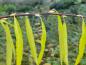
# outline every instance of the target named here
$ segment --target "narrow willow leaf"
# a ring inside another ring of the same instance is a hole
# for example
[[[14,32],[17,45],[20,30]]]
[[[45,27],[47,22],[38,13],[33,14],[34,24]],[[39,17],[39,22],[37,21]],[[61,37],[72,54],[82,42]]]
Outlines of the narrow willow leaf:
[[[67,38],[67,29],[65,21],[62,25],[62,21],[60,16],[58,15],[57,19],[58,17],[58,29],[59,39],[60,51],[59,49],[60,53],[60,57],[61,65],[62,65],[62,61],[63,62],[67,65],[68,65],[68,51]]]
[[[61,65],[62,65],[63,59],[63,30],[62,21],[60,16],[56,17],[58,18],[58,31],[59,37],[59,41],[60,51],[59,49],[60,53],[60,59]]]
[[[14,15],[14,28],[16,39],[16,65],[21,65],[23,54],[23,35],[18,21]]]
[[[46,30],[45,25],[41,17],[40,16],[42,26],[42,30],[41,43],[41,48],[38,58],[38,64],[40,64],[42,60],[45,48],[46,38]]]
[[[32,53],[33,58],[37,65],[38,65],[37,59],[37,55],[35,42],[33,33],[32,28],[30,24],[30,22],[27,16],[25,18],[25,22],[26,32],[28,40],[29,45],[31,50],[31,55]]]
[[[11,35],[10,30],[7,24],[4,24],[5,20],[1,20],[1,22],[0,22],[6,33],[6,65],[12,65],[12,53],[14,48],[13,41]]]
[[[64,63],[67,65],[68,65],[68,50],[67,37],[67,29],[65,21],[63,24],[63,41],[64,39],[63,44],[63,49],[64,47],[63,51],[64,55],[63,53],[64,57],[63,55],[64,59]]]
[[[78,65],[80,62],[83,56],[85,49],[86,37],[86,26],[83,18],[82,25],[82,33],[79,43],[79,51],[78,55],[76,59],[75,65]]]

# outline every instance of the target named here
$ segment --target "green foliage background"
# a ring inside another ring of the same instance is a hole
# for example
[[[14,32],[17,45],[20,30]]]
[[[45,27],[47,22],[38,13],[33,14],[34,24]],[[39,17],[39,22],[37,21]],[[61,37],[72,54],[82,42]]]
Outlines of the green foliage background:
[[[8,1],[2,2],[0,5],[0,15],[6,15],[16,12],[16,13],[29,12],[34,13],[32,12],[37,12],[44,13],[49,11],[51,7],[53,10],[54,8],[58,11],[64,13],[70,13],[86,15],[86,0],[27,0],[24,1],[14,2]],[[58,39],[57,22],[57,18],[54,16],[43,16],[47,30],[47,43],[45,51],[45,54],[43,60],[42,65],[45,63],[49,63],[53,65],[59,65],[60,61],[59,63],[59,52]],[[69,61],[70,65],[73,65],[75,61],[77,53],[78,53],[78,43],[80,38],[81,32],[81,19],[77,17],[67,17],[66,20],[67,25],[68,29],[68,37],[69,53]],[[0,65],[5,65],[5,36],[3,32],[3,28],[0,27]],[[40,38],[40,31],[41,31],[39,27],[40,27],[40,23],[38,18],[33,16],[30,17],[31,21],[31,25],[32,23],[35,38]],[[28,54],[29,50],[28,50],[29,48],[27,46],[27,41],[26,43],[27,39],[25,38],[24,39],[24,40],[26,44],[23,46],[25,46],[24,51],[25,52],[24,55],[24,61],[23,59],[22,65],[24,64],[25,65],[33,65],[32,62],[33,62],[30,54]],[[86,65],[86,51],[84,57],[82,60],[80,65]],[[22,17],[19,17],[21,26],[22,28],[22,30],[25,30],[24,26],[22,25],[24,24],[23,19]],[[26,34],[26,33],[23,31],[23,32],[24,38]],[[10,20],[9,18],[10,22],[11,24],[12,22],[11,18]],[[15,37],[13,35],[13,37],[15,41]],[[56,4],[58,6],[53,6]],[[60,5],[62,6],[59,6]],[[39,45],[38,46],[39,48]],[[27,59],[29,60],[26,60]]]

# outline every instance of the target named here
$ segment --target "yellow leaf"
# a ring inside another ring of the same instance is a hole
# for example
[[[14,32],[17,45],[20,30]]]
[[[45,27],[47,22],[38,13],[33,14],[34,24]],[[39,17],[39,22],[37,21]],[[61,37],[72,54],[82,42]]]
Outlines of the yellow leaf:
[[[35,42],[33,33],[32,28],[30,24],[30,22],[27,16],[25,18],[25,22],[26,32],[28,40],[29,45],[31,50],[31,55],[32,53],[33,58],[37,65],[38,65],[37,59],[37,55]]]
[[[45,25],[41,17],[40,16],[42,26],[42,30],[41,43],[41,48],[38,58],[38,64],[40,64],[42,60],[45,48],[46,38],[46,30]]]
[[[67,29],[65,21],[63,24],[63,41],[64,39],[63,44],[63,49],[64,61],[65,64],[68,65],[68,50],[67,37]]]
[[[64,65],[62,64],[63,62],[67,65],[68,65],[68,51],[67,38],[67,32],[66,23],[65,22],[62,24],[61,16],[58,15],[57,19],[58,17],[58,31],[59,37],[59,41],[60,51],[59,49],[60,53],[60,57],[61,65]]]
[[[75,65],[78,65],[80,62],[83,56],[85,49],[86,37],[86,26],[83,18],[82,25],[82,33],[79,43],[79,50],[78,55],[76,59]]]
[[[12,65],[12,53],[14,49],[15,51],[13,41],[11,35],[10,30],[8,26],[8,24],[5,24],[3,23],[7,21],[4,20],[0,20],[0,22],[5,31],[6,35],[6,65]]]
[[[63,59],[63,28],[61,18],[60,16],[56,17],[58,18],[58,29],[59,39],[59,43],[60,51],[59,49],[60,53],[60,57],[61,65],[62,65]]]
[[[23,54],[23,35],[18,21],[14,15],[14,28],[16,39],[16,65],[21,65]]]

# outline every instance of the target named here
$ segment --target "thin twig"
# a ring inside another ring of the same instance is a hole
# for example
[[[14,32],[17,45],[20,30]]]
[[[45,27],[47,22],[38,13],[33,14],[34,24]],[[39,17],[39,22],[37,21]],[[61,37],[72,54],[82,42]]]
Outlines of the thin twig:
[[[73,14],[69,14],[59,13],[41,13],[39,14],[44,16],[45,15],[59,15],[64,16],[62,15],[68,16],[81,17],[82,17],[86,18],[86,16]],[[34,16],[39,13],[21,13],[19,14],[14,15],[17,16]],[[7,16],[0,16],[0,19],[5,18],[14,17],[10,15],[5,15]]]

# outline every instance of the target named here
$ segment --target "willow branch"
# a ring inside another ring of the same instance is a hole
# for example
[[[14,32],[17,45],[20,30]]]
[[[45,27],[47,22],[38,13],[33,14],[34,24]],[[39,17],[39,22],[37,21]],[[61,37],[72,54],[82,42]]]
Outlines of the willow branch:
[[[37,13],[22,13],[14,15],[17,16],[35,16],[37,14],[44,16],[45,15],[56,15],[67,16],[71,16],[78,17],[82,17],[86,18],[86,16],[73,14],[69,14],[59,13],[39,13],[41,14]],[[0,16],[0,19],[5,18],[14,17],[10,15],[5,15],[7,16]]]

